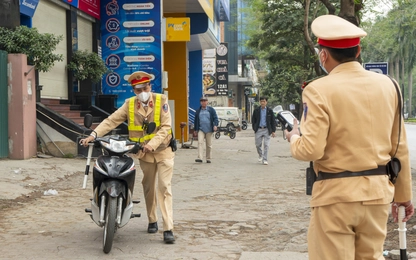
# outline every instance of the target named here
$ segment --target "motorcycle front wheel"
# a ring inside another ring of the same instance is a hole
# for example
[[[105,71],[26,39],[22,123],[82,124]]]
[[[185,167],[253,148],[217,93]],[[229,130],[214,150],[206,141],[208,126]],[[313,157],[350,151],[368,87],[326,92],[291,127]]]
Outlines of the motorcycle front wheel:
[[[108,199],[106,213],[104,229],[103,234],[103,250],[106,254],[110,252],[112,248],[113,240],[116,229],[116,224],[117,202],[117,198],[112,197],[108,195]]]
[[[243,126],[242,124],[242,129],[245,130],[247,129],[247,125],[245,123]]]

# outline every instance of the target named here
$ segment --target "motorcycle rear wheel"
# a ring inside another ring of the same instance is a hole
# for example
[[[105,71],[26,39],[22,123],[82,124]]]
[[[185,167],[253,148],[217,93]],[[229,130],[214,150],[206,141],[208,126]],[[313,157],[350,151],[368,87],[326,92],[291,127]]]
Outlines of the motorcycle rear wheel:
[[[106,219],[104,227],[103,236],[103,250],[106,254],[110,252],[112,248],[113,240],[116,229],[116,224],[117,202],[117,198],[112,197],[108,195],[108,199],[106,213]]]
[[[236,132],[231,132],[229,137],[231,138],[229,139],[234,139],[236,136]]]
[[[218,139],[220,138],[220,132],[216,132],[215,134],[215,138]]]

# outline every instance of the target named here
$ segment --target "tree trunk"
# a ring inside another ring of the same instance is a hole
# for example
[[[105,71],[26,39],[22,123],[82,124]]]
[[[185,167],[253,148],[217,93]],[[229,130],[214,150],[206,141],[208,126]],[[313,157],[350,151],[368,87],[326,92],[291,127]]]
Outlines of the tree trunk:
[[[409,118],[412,117],[413,117],[412,112],[412,87],[413,89],[412,84],[412,79],[413,79],[411,71],[408,74],[408,101],[409,99],[408,106],[408,114]]]
[[[341,0],[341,4],[339,16],[352,23],[358,26],[359,25],[359,21],[356,16],[355,13],[355,5],[354,0]]]
[[[399,58],[396,58],[395,63],[395,78],[399,85],[400,87],[400,71],[399,62]]]
[[[401,90],[402,96],[402,105],[404,108],[405,96],[405,90],[404,88],[406,79],[405,81],[405,63],[404,58],[401,62],[401,74],[400,78],[402,83],[400,84],[399,85]],[[401,112],[404,113],[406,112],[402,110]]]

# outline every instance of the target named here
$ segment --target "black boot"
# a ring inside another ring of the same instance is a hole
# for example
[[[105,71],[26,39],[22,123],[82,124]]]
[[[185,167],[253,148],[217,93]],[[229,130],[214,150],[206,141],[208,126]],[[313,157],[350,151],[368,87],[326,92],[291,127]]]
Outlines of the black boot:
[[[165,231],[163,232],[164,238],[164,242],[168,244],[170,244],[174,243],[175,239],[172,231],[170,229],[169,231]]]
[[[153,222],[155,223],[149,223],[147,232],[150,233],[156,233],[158,231],[158,227],[157,222]]]

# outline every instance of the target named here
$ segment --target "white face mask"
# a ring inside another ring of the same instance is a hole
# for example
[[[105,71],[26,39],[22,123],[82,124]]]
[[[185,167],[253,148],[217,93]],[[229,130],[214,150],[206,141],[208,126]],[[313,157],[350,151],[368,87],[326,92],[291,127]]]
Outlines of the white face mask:
[[[139,94],[137,94],[138,99],[142,102],[146,102],[150,97],[150,92],[146,92],[144,91]]]
[[[322,62],[320,57],[321,55],[321,53],[325,52],[322,50],[319,54],[319,63],[321,68],[324,72],[324,73],[328,74],[328,73],[324,66],[324,62]]]

